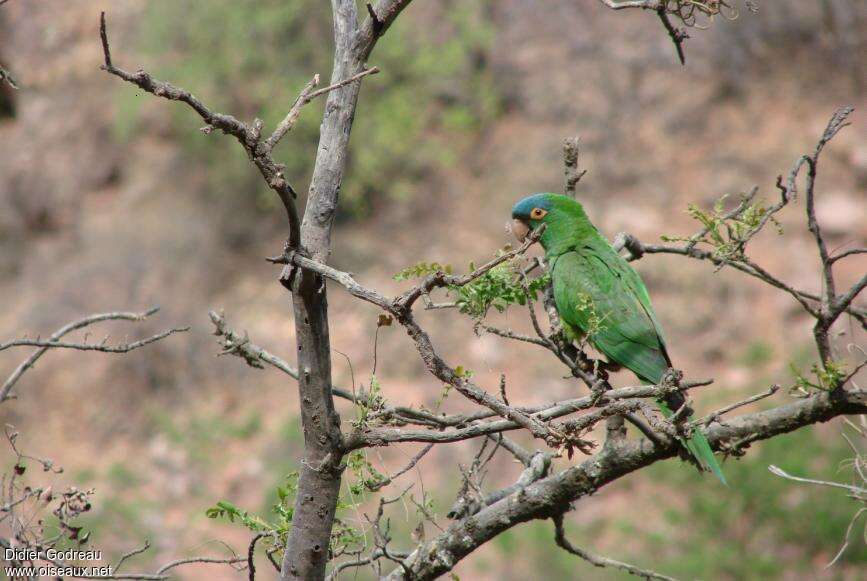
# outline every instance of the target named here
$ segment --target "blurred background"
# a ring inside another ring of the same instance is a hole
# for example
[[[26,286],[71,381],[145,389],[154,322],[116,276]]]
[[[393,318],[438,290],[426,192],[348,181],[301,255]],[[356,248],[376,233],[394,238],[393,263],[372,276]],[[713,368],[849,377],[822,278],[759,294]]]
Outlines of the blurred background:
[[[206,312],[223,308],[231,325],[293,363],[294,338],[289,297],[276,281],[278,270],[263,259],[283,248],[284,222],[281,208],[232,138],[197,131],[202,122],[183,106],[154,98],[99,71],[98,11],[107,9],[114,61],[129,71],[140,67],[194,93],[214,109],[273,127],[314,72],[330,77],[331,27],[328,3],[314,0],[13,0],[0,8],[0,63],[12,71],[22,89],[0,93],[0,338],[46,335],[71,319],[94,312],[163,306],[160,315],[138,327],[120,323],[93,330],[94,337],[140,338],[166,327],[191,325],[191,331],[124,356],[51,352],[17,384],[18,399],[0,406],[0,421],[17,426],[21,448],[65,467],[55,483],[95,488],[94,509],[85,521],[94,545],[116,556],[150,538],[155,548],[136,560],[137,570],[182,556],[221,551],[217,538],[243,551],[251,535],[241,528],[206,518],[205,509],[222,499],[266,515],[286,474],[296,468],[302,450],[295,385],[275,371],[249,369],[237,358],[221,357]],[[363,82],[331,262],[386,293],[401,289],[392,274],[419,261],[449,263],[459,271],[488,258],[509,240],[504,228],[513,202],[531,191],[563,191],[562,139],[579,134],[584,177],[577,192],[595,223],[610,237],[623,229],[648,242],[697,229],[684,209],[759,186],[766,200],[776,200],[774,180],[814,145],[837,106],[856,105],[853,123],[834,140],[822,158],[817,186],[819,215],[832,248],[864,244],[867,237],[867,66],[867,5],[858,0],[764,2],[733,21],[716,19],[709,30],[690,30],[684,68],[653,13],[611,11],[590,0],[415,1],[383,39],[369,61],[383,72]],[[843,494],[789,484],[766,471],[771,462],[795,474],[846,480],[848,451],[837,421],[773,440],[724,465],[731,487],[727,490],[676,461],[661,463],[579,502],[566,521],[575,544],[686,579],[863,579],[867,547],[858,539],[831,571],[822,570],[838,549],[855,507]],[[637,262],[668,336],[673,360],[692,378],[715,377],[715,385],[695,393],[699,414],[793,378],[792,366],[805,371],[816,359],[808,318],[788,296],[727,269],[658,254]],[[472,322],[458,313],[437,311],[421,316],[448,361],[474,371],[479,383],[493,391],[505,372],[512,404],[539,403],[584,392],[542,349],[473,333]],[[550,522],[534,522],[505,533],[455,568],[464,579],[617,578],[555,548]],[[369,385],[377,312],[334,287],[330,294],[336,384]],[[799,289],[820,290],[818,263],[799,201],[781,213],[782,236],[770,229],[753,241],[749,255]],[[443,387],[427,374],[402,330],[384,327],[379,333],[377,376],[388,402],[434,406]],[[460,482],[456,461],[470,463],[476,444],[442,446],[423,459],[418,473],[442,525]],[[307,190],[323,102],[311,104],[277,151],[299,193]],[[409,446],[370,451],[368,459],[385,474],[404,464],[419,449]],[[203,565],[178,571],[184,579],[233,579],[246,575]],[[836,266],[841,287],[864,273],[867,260],[854,256]],[[419,517],[401,507],[391,519],[396,539],[407,538]],[[520,470],[503,455],[488,478],[491,485],[512,482]],[[518,330],[529,330],[526,310],[514,309],[491,320]],[[0,353],[0,372],[7,374],[28,354],[22,349]],[[848,321],[840,324],[839,347],[866,342]],[[455,393],[441,404],[445,412],[469,409]],[[14,459],[4,446],[0,451],[4,471]],[[780,404],[789,397],[784,389],[765,404]],[[621,372],[614,383],[630,385],[635,379]],[[364,507],[343,517],[359,521]],[[354,413],[339,402],[347,422]]]

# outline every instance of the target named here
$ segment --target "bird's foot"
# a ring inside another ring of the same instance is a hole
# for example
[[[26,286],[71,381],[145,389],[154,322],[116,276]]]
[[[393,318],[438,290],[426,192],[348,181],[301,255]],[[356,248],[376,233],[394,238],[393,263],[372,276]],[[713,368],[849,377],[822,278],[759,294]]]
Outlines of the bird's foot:
[[[591,388],[591,399],[592,407],[596,407],[600,402],[603,398],[608,388],[607,381],[597,381]]]
[[[675,391],[680,388],[680,384],[683,378],[683,372],[677,369],[672,368],[668,368],[661,378],[660,385]]]

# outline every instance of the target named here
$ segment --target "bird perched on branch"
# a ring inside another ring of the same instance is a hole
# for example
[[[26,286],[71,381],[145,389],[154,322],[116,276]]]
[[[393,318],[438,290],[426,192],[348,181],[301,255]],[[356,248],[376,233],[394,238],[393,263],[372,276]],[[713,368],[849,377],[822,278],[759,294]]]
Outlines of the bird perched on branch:
[[[577,340],[584,337],[613,363],[631,370],[640,380],[657,386],[672,366],[666,347],[661,327],[652,307],[646,287],[637,273],[615,250],[590,221],[580,203],[564,195],[548,193],[540,193],[524,198],[512,208],[513,232],[521,241],[544,224],[545,228],[540,238],[552,278],[555,304],[565,331],[570,339]],[[724,484],[725,479],[706,438],[700,431],[694,429],[690,436],[681,440],[701,470],[713,472]],[[672,392],[659,401],[661,411],[668,418],[687,404],[681,392]]]

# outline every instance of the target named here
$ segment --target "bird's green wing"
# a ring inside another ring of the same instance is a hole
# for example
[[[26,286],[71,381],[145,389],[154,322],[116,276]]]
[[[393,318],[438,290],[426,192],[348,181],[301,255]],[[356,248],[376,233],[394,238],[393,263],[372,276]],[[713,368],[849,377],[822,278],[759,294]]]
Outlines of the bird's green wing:
[[[647,291],[637,274],[610,246],[603,238],[596,242],[591,241],[553,259],[552,272],[555,301],[560,317],[567,323],[578,328],[587,335],[590,343],[611,360],[631,370],[641,378],[652,383],[658,383],[670,365],[661,331],[652,308]]]
[[[579,246],[552,259],[552,274],[556,307],[562,320],[566,325],[578,328],[598,350],[611,360],[629,369],[645,382],[658,384],[671,364],[659,324],[654,313],[646,288],[636,272],[611,247],[606,240],[600,238]],[[706,438],[700,431],[695,430],[690,438],[682,440],[684,445],[702,469],[714,472],[725,485],[725,478]],[[684,403],[683,395],[672,394],[659,404],[665,416],[672,416],[672,411]]]

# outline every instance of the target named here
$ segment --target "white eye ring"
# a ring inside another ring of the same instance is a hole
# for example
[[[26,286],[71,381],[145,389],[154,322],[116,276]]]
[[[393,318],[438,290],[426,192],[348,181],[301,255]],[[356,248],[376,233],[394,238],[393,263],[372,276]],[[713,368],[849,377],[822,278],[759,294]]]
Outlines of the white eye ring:
[[[544,218],[544,217],[547,213],[547,211],[541,208],[536,208],[532,209],[530,216],[532,219],[536,219],[536,220]]]

